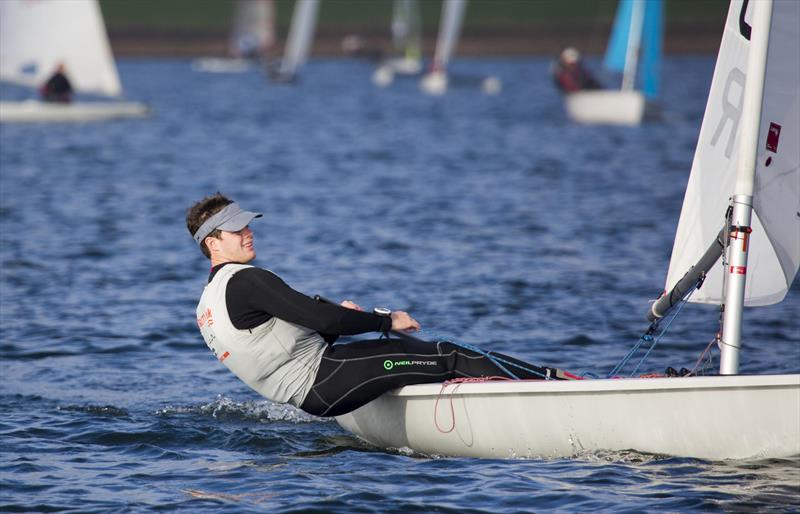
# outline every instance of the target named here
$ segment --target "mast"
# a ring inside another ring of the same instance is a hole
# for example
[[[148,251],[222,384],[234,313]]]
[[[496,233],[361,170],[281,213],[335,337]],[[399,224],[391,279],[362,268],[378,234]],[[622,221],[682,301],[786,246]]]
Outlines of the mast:
[[[633,0],[631,22],[628,40],[622,86],[622,90],[630,90],[634,89],[643,24],[644,14],[644,5],[643,0]]]
[[[741,135],[739,145],[739,158],[732,207],[728,244],[728,263],[725,294],[725,302],[721,342],[720,375],[736,375],[739,370],[739,352],[741,344],[742,314],[743,310],[752,212],[756,161],[769,37],[773,4],[773,0],[761,0],[749,3],[754,9],[743,104]]]

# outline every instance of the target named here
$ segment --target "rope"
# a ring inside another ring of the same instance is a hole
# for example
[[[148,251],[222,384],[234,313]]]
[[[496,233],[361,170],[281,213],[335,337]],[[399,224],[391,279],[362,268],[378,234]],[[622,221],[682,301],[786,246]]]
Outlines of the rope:
[[[455,411],[453,403],[453,397],[462,383],[479,383],[493,381],[505,381],[514,380],[508,377],[492,376],[489,377],[462,378],[454,379],[443,382],[438,395],[437,395],[434,408],[434,422],[437,429],[440,433],[446,434],[452,432],[455,428],[456,424]],[[445,391],[449,385],[455,385],[449,395],[449,403],[452,425],[447,429],[443,429],[438,422],[438,405],[440,400],[445,393]]]
[[[651,344],[630,375],[630,377],[634,377],[641,366],[661,339],[666,333],[672,323],[678,316],[686,303],[696,289],[698,284],[695,284],[680,301],[677,305],[677,309],[669,317],[666,324],[658,336],[653,337],[653,333],[656,331],[663,320],[658,320],[652,323],[645,333],[640,338],[616,366],[612,370],[607,376],[607,378],[613,378],[618,376],[631,359],[646,342]]]
[[[698,359],[691,371],[685,376],[690,376],[695,375],[698,368],[706,355],[708,353],[708,358],[707,360],[708,364],[712,364],[712,356],[710,352],[709,352],[715,342],[719,342],[719,334],[715,338],[710,341]],[[705,373],[705,365],[703,368]]]

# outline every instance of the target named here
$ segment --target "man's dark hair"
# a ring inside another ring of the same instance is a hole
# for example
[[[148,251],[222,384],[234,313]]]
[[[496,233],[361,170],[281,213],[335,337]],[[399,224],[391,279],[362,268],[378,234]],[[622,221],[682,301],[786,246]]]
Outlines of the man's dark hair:
[[[207,219],[234,202],[218,192],[213,195],[208,196],[195,203],[187,212],[186,219],[186,225],[192,237]],[[200,248],[203,254],[210,259],[210,253],[204,241],[200,241]],[[218,239],[220,235],[220,230],[216,229],[207,235]]]

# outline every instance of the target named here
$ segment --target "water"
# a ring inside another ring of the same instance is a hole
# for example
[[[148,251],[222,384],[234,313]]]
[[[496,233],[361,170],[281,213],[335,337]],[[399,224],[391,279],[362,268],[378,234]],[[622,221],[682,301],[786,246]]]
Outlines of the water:
[[[666,60],[664,122],[635,128],[584,128],[567,123],[543,59],[459,60],[453,70],[463,77],[443,99],[422,96],[413,81],[399,81],[386,91],[371,87],[368,64],[341,60],[314,60],[294,87],[269,84],[257,72],[241,75],[198,75],[185,60],[125,60],[119,64],[129,98],[149,103],[156,114],[150,119],[86,125],[3,125],[0,129],[0,321],[2,328],[0,511],[365,512],[426,512],[467,513],[591,511],[610,512],[797,511],[800,494],[800,459],[747,462],[713,462],[627,452],[579,454],[573,458],[512,461],[445,458],[370,447],[330,422],[261,399],[212,359],[195,326],[194,309],[209,267],[184,228],[184,212],[193,201],[218,189],[266,215],[254,224],[260,263],[306,293],[410,310],[423,324],[426,336],[441,335],[577,372],[607,373],[641,334],[647,302],[661,289],[713,67],[712,57],[680,57]],[[800,290],[796,284],[784,303],[747,312],[742,372],[786,373],[800,370]],[[645,372],[692,366],[717,329],[716,309],[691,306],[645,364]],[[479,94],[476,78],[491,74],[503,79],[505,90],[496,98]],[[6,87],[5,97],[22,94]]]

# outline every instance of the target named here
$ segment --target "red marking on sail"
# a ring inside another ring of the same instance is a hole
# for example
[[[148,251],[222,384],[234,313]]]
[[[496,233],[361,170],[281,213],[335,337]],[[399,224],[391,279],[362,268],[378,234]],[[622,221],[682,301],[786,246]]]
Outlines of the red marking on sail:
[[[220,362],[222,362],[231,355],[230,354],[227,350],[226,352],[223,353],[223,354],[219,359]]]
[[[745,275],[746,273],[746,266],[730,266],[730,274],[734,274]]]
[[[777,153],[777,151],[781,129],[781,125],[780,125],[771,121],[767,136],[766,147],[767,150],[772,152]]]

